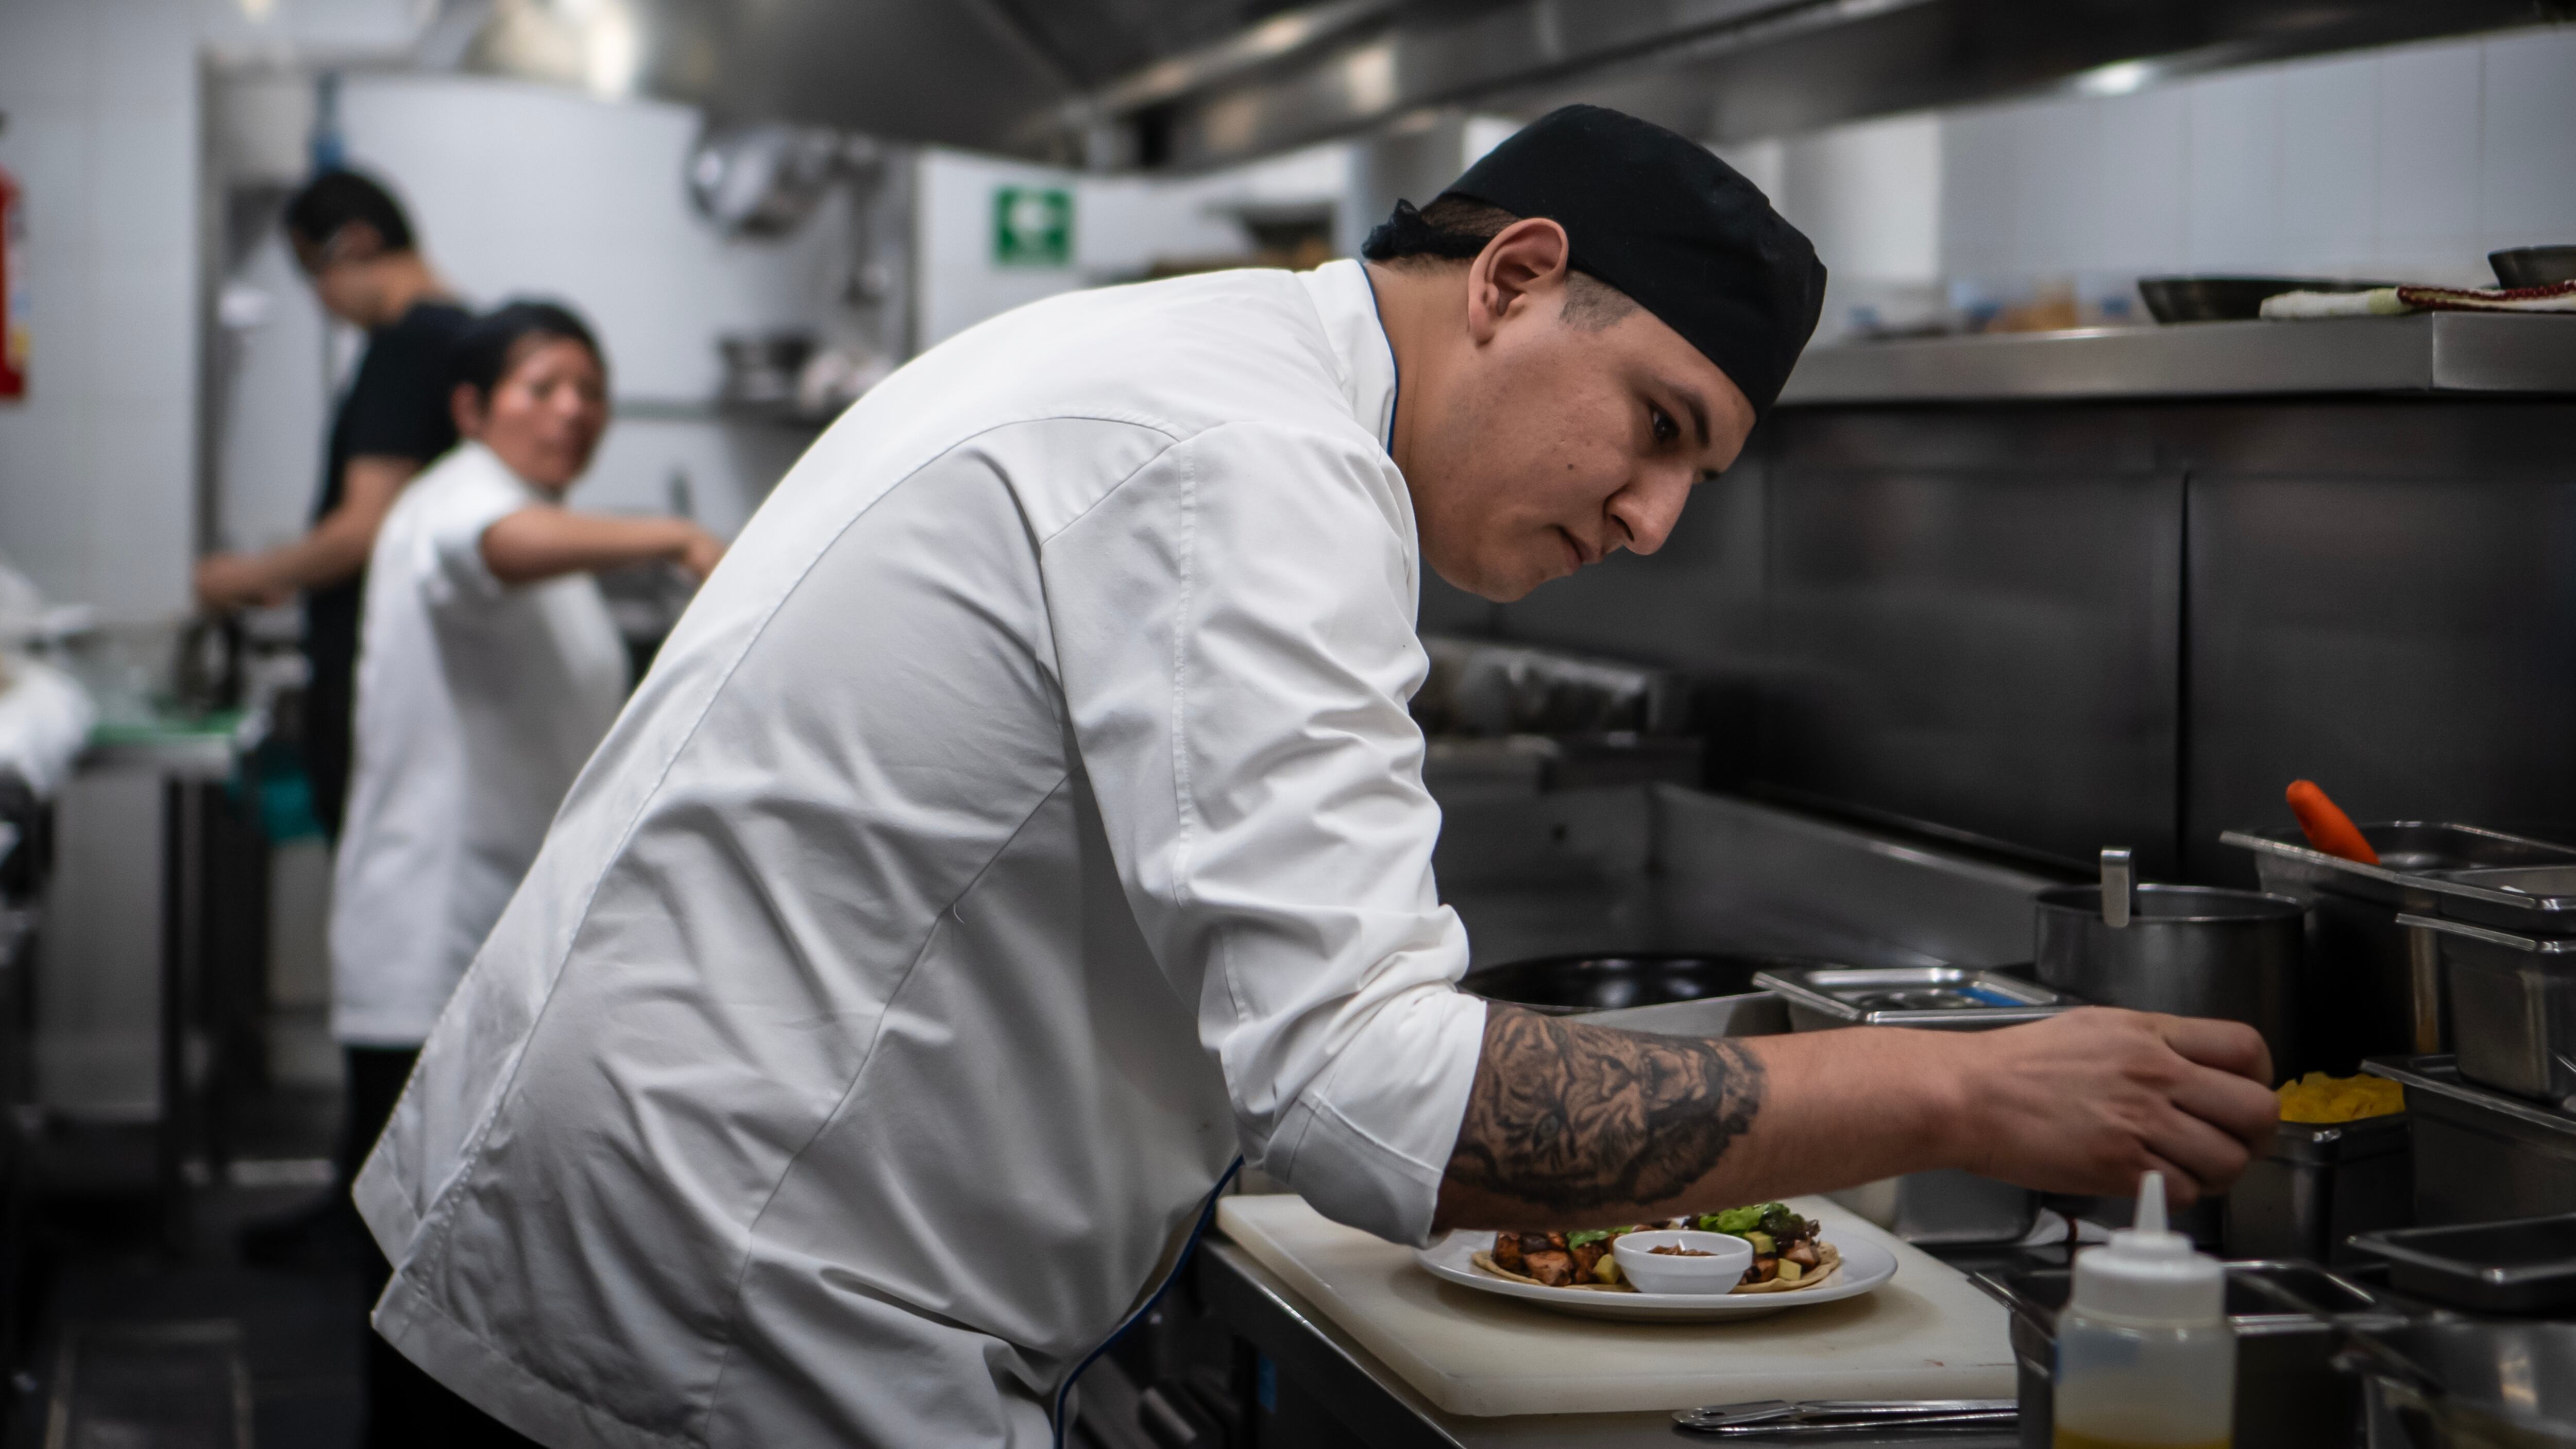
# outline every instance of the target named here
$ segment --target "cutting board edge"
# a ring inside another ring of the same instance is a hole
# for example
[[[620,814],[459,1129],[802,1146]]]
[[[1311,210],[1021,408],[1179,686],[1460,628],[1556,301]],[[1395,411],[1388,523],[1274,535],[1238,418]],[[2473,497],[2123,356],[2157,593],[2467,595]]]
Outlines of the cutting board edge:
[[[1941,1372],[1854,1370],[1839,1374],[1819,1373],[1800,1380],[1785,1379],[1766,1385],[1759,1397],[1798,1400],[1840,1398],[2011,1398],[2018,1393],[2017,1367],[2009,1361],[1999,1364],[1952,1365]],[[1585,1402],[1581,1396],[1557,1397],[1543,1403],[1527,1402],[1512,1394],[1491,1391],[1433,1392],[1420,1380],[1407,1375],[1406,1382],[1442,1412],[1464,1417],[1495,1418],[1556,1414],[1659,1413],[1701,1407],[1710,1402],[1704,1394],[1675,1392],[1664,1402],[1643,1402],[1634,1390],[1618,1402]],[[1447,1389],[1455,1382],[1435,1373],[1429,1377]]]

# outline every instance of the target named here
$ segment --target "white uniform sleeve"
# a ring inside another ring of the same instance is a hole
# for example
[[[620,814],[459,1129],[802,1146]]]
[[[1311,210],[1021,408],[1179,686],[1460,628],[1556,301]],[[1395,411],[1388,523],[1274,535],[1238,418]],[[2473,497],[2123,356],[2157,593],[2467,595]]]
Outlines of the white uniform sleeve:
[[[1080,753],[1133,908],[1167,975],[1198,1011],[1201,1039],[1223,1071],[1248,1156],[1331,1217],[1399,1241],[1424,1242],[1481,1049],[1484,1008],[1452,987],[1468,960],[1464,926],[1438,899],[1430,866],[1440,815],[1420,781],[1423,741],[1404,704],[1427,669],[1415,634],[1410,505],[1389,460],[1348,441],[1259,424],[1229,424],[1174,446],[1041,546],[1061,678]]]
[[[491,572],[480,545],[485,531],[503,517],[538,504],[524,491],[502,479],[476,477],[444,492],[423,526],[423,543],[429,555],[423,577],[425,593],[433,609],[462,600],[487,600],[499,597],[507,586]]]

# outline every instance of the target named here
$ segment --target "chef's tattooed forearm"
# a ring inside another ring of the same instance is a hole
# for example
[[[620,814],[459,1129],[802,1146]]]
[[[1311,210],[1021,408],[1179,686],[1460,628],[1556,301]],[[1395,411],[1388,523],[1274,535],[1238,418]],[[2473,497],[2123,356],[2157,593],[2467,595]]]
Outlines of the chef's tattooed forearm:
[[[1448,1175],[1461,1185],[1560,1211],[1663,1202],[1679,1194],[1708,1173],[1759,1112],[1765,1080],[1760,1062],[1737,1042],[1630,1033],[1594,1027],[1499,1004],[1490,1007],[1482,1054]]]

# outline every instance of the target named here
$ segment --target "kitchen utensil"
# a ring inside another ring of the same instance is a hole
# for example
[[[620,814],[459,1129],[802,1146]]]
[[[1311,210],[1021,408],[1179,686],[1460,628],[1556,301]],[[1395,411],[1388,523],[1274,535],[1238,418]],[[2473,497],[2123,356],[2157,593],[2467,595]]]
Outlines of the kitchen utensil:
[[[2438,951],[2432,933],[2396,926],[2398,913],[2437,911],[2441,893],[2456,889],[2439,874],[2481,866],[2576,864],[2576,850],[2543,840],[2459,823],[2402,821],[2369,823],[2359,827],[2382,861],[2371,867],[2316,851],[2295,833],[2225,832],[2220,841],[2252,851],[2262,889],[2296,898],[2309,906],[2308,957],[2314,974],[2305,991],[2311,1065],[2346,1073],[2363,1057],[2442,1052],[2449,1046]]]
[[[1787,1005],[1789,1022],[1794,1030],[1818,1030],[1861,1025],[1918,1027],[1951,1030],[1976,1030],[2043,1019],[2082,1004],[2060,992],[1996,970],[1955,967],[1864,968],[1810,965],[1764,970],[1753,976],[1754,983],[1780,997]]]
[[[2100,854],[2100,890],[2102,922],[2113,930],[2125,928],[2130,920],[2133,908],[2132,852],[2126,849],[2104,848]]]
[[[2437,939],[2446,985],[2446,1004],[2454,1029],[2459,1071],[2468,1080],[2576,1112],[2576,937],[2534,937],[2452,920],[2409,914],[2398,917],[2399,924],[2432,933]]]
[[[2477,1223],[2576,1211],[2576,1118],[2463,1080],[2453,1057],[2446,1054],[2367,1060],[2362,1070],[2400,1083],[2406,1088],[2412,1139],[2414,1216],[2418,1225]]]
[[[1675,1424],[1684,1431],[1724,1436],[1749,1434],[1794,1436],[1846,1433],[1857,1431],[1991,1430],[2011,1427],[2019,1421],[2018,1403],[2010,1399],[1953,1399],[1945,1400],[1814,1400],[1799,1402],[1767,1400],[1683,1410],[1674,1415]]]
[[[2379,865],[2379,856],[2352,821],[2314,782],[2300,778],[2287,787],[2285,798],[2309,843],[2324,853],[2368,865]]]
[[[2387,1260],[2393,1288],[2460,1308],[2497,1313],[2543,1313],[2576,1305],[2576,1213],[2488,1223],[2394,1230],[2360,1235],[2353,1244],[2359,1251]]]
[[[2489,253],[2490,265],[2500,284],[2508,288],[2547,286],[2576,279],[2576,244],[2513,248]]]
[[[2151,884],[2134,887],[2132,917],[2124,927],[2107,924],[2099,886],[2057,887],[2036,894],[2035,953],[2041,982],[2085,1001],[2136,1009],[2243,1021],[2257,1028],[2269,1045],[2276,1078],[2306,1069],[2299,1036],[2300,977],[2304,947],[2304,909],[2298,901],[2284,896],[2193,886]]]
[[[2339,1331],[2354,1326],[2402,1325],[2404,1318],[2379,1296],[2349,1279],[2310,1263],[2239,1260],[2228,1264],[2227,1310],[2237,1343],[2237,1393],[2232,1443],[2273,1449],[2348,1449],[2359,1406],[2358,1386],[2336,1371],[2334,1360]],[[2069,1296],[2071,1272],[2065,1268],[2024,1268],[1979,1273],[1972,1281],[2007,1309],[2018,1374],[2021,1440],[2026,1449],[2050,1449],[2053,1431],[2053,1378],[2057,1316]]]
[[[1638,1322],[1703,1322],[1760,1317],[1785,1310],[1839,1301],[1871,1292],[1896,1274],[1897,1259],[1881,1244],[1846,1234],[1827,1236],[1843,1257],[1835,1279],[1811,1289],[1766,1293],[1626,1293],[1550,1287],[1495,1277],[1473,1266],[1473,1255],[1491,1246],[1491,1231],[1456,1231],[1413,1253],[1415,1262],[1435,1276],[1461,1286],[1578,1316]]]
[[[1809,966],[1765,971],[1753,979],[1785,1003],[1791,1029],[1804,1031],[1863,1025],[1978,1030],[2043,1019],[2080,1005],[2064,994],[2003,972],[1955,967],[1868,968]],[[1901,1175],[1832,1194],[1836,1201],[1913,1243],[1947,1245],[2010,1242],[2027,1234],[2037,1219],[2040,1198],[2028,1189],[1952,1168]]]
[[[2292,291],[2358,292],[2396,285],[2386,282],[2284,277],[2238,276],[2168,276],[2141,278],[2137,287],[2151,314],[2159,324],[2257,319],[2264,299]]]
[[[1730,1291],[1752,1265],[1754,1245],[1747,1239],[1730,1234],[1674,1229],[1624,1234],[1612,1241],[1613,1256],[1626,1280],[1642,1294],[1673,1295],[1723,1294]],[[1676,1256],[1652,1251],[1662,1246],[1707,1256]]]
[[[2280,1123],[2267,1155],[2252,1162],[2225,1198],[2224,1242],[2230,1257],[2345,1262],[2356,1256],[2346,1241],[2354,1234],[2411,1224],[2412,1163],[2409,1118],[2404,1112],[2384,1116],[2334,1124]]]
[[[2375,1326],[2353,1332],[2339,1364],[2365,1384],[2369,1444],[2375,1449],[2576,1449],[2576,1324],[2437,1319]]]
[[[2576,935],[2576,864],[2490,867],[2437,873],[2437,879],[2449,887],[2438,892],[2436,910],[2445,917],[2528,935]]]

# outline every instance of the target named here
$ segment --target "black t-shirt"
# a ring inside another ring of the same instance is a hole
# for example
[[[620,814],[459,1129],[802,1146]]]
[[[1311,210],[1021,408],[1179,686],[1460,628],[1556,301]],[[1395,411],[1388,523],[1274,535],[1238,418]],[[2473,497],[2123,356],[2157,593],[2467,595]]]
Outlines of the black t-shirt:
[[[322,482],[313,514],[316,523],[343,501],[347,463],[358,456],[411,458],[425,464],[453,446],[457,438],[449,406],[451,348],[471,316],[453,303],[423,300],[394,323],[371,334],[365,354],[335,414]],[[322,822],[336,834],[348,767],[351,700],[365,575],[363,568],[350,580],[306,593],[304,648],[312,670],[307,721],[308,765]]]

